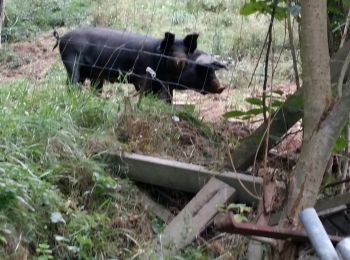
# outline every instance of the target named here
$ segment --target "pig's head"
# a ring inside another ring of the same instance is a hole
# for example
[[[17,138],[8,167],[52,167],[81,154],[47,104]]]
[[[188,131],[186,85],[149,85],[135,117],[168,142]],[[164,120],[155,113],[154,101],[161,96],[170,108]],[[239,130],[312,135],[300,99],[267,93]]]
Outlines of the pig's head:
[[[178,75],[185,69],[187,65],[188,57],[194,53],[197,47],[197,40],[199,35],[195,33],[189,34],[182,39],[175,39],[175,35],[171,33],[166,32],[163,39],[162,39],[158,48],[158,52],[164,55],[159,64],[160,69],[159,70],[166,74],[171,75]]]
[[[226,65],[222,63],[213,57],[204,52],[197,50],[193,54],[189,55],[189,60],[191,61],[183,71],[179,78],[178,83],[184,86],[176,86],[175,84],[175,89],[183,89],[187,88],[192,89],[199,92],[204,95],[209,93],[216,94],[220,94],[226,88],[221,86],[220,82],[216,76],[215,72],[220,69],[227,69]]]

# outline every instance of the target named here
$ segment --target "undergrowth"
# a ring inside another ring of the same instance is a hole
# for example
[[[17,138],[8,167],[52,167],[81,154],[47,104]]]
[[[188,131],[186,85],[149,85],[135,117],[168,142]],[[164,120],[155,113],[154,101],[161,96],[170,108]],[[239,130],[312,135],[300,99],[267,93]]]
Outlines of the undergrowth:
[[[119,110],[119,104],[76,91],[68,92],[60,87],[56,89],[52,84],[35,90],[32,86],[23,80],[3,85],[0,89],[1,116],[0,145],[0,255],[2,259],[9,256],[23,257],[28,256],[54,256],[59,259],[63,258],[100,256],[109,257],[125,257],[132,256],[136,245],[128,238],[133,237],[142,244],[142,232],[134,233],[122,227],[124,216],[135,215],[135,230],[140,221],[145,221],[144,214],[128,181],[117,179],[110,174],[108,167],[94,158],[94,140],[96,136],[101,136],[113,126]],[[128,196],[128,200],[123,199]]]
[[[108,258],[112,257],[129,258],[135,255],[149,242],[153,235],[154,225],[159,225],[145,211],[140,201],[138,192],[130,182],[116,177],[109,166],[102,161],[100,155],[108,151],[122,150],[133,151],[178,159],[184,161],[208,164],[220,162],[223,138],[215,132],[214,128],[199,119],[191,106],[175,112],[172,107],[151,97],[144,98],[139,108],[134,100],[113,96],[108,99],[96,97],[88,91],[80,91],[71,87],[69,92],[64,84],[64,77],[60,77],[61,71],[54,67],[45,79],[40,82],[31,83],[23,79],[4,84],[0,87],[0,126],[0,258],[11,256],[16,257],[69,258]]]

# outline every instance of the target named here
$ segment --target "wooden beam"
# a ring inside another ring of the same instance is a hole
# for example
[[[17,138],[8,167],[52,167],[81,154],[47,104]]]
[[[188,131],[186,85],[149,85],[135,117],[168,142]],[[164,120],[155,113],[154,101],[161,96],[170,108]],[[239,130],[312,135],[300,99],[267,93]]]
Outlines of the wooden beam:
[[[144,209],[152,213],[162,220],[166,223],[168,223],[175,217],[167,208],[160,204],[159,204],[153,200],[150,196],[143,191],[141,189],[137,188],[140,195],[141,204],[146,208]]]
[[[343,194],[337,195],[333,197],[324,199],[321,199],[316,202],[315,208],[317,212],[332,208],[334,208],[343,205],[350,205],[350,193],[345,193]]]
[[[221,181],[215,178],[211,178],[210,180],[172,221],[166,228],[152,243],[157,259],[167,259],[175,255],[177,252],[185,247],[194,240],[207,225],[207,224],[216,214],[218,210],[218,206],[225,204],[235,196],[235,189]]]

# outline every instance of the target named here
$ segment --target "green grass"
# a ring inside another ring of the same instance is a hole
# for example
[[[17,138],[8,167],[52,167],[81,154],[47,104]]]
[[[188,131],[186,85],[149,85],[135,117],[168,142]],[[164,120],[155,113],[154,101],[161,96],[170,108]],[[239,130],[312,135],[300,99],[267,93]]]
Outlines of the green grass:
[[[112,94],[108,99],[95,97],[92,93],[75,90],[67,91],[65,70],[60,62],[53,66],[47,76],[39,81],[19,79],[0,85],[0,258],[28,256],[42,259],[100,258],[130,258],[148,246],[153,236],[165,224],[146,213],[140,202],[138,192],[129,181],[117,178],[111,168],[102,161],[100,155],[107,151],[121,149],[134,152],[175,158],[182,161],[215,165],[223,161],[225,141],[213,125],[203,122],[190,106],[179,111],[151,97],[144,98],[139,108],[134,99],[124,98],[128,87],[119,84],[107,85],[107,91]],[[55,27],[72,27],[88,23],[122,29],[162,38],[165,31],[173,31],[178,37],[194,31],[200,33],[199,48],[227,60],[240,61],[228,71],[218,72],[221,81],[241,88],[240,92],[232,97],[233,103],[241,104],[249,90],[244,89],[248,82],[264,40],[268,22],[267,17],[261,16],[242,17],[237,14],[244,0],[183,0],[173,1],[109,0],[87,1],[80,0],[50,1],[37,0],[33,1],[8,0],[6,4],[5,39],[11,42],[31,38],[43,31],[51,31]],[[179,255],[178,259],[208,259],[215,256],[210,250],[192,245]],[[282,64],[275,75],[281,82],[291,79],[291,64],[285,52],[282,56]],[[276,22],[274,48],[276,58],[283,45],[284,25]],[[15,53],[2,52],[0,62],[16,68],[21,62]],[[259,64],[254,84],[260,84],[263,66]],[[128,218],[136,216],[136,223],[129,227]],[[174,115],[181,119],[180,123],[174,122]],[[245,250],[237,247],[239,253]]]
[[[51,30],[58,27],[76,25],[82,23],[86,23],[91,0],[61,0],[33,0],[29,1],[13,0],[7,0],[5,7],[5,19],[2,33],[4,41],[16,41],[23,40],[34,37],[39,33],[43,31]]]
[[[199,48],[214,54],[225,55],[248,54],[258,51],[262,45],[267,28],[268,20],[265,16],[242,18],[239,14],[239,10],[245,1],[239,0],[223,0],[219,1],[211,0],[198,0],[194,1],[186,0],[145,1],[137,0],[131,1],[121,0],[117,1],[111,0],[95,1],[92,16],[92,23],[96,25],[108,26],[116,28],[150,35],[158,37],[162,37],[165,31],[171,31],[183,37],[186,33],[195,31],[200,33]],[[283,28],[277,23],[276,30],[276,34],[283,35]],[[277,47],[283,46],[283,39],[277,38],[276,43]]]
[[[144,229],[144,225],[161,225],[146,213],[138,198],[138,193],[128,181],[120,179],[113,174],[110,167],[103,162],[100,155],[109,150],[121,149],[152,154],[164,154],[184,159],[183,153],[189,154],[193,144],[189,145],[184,137],[191,133],[184,133],[180,126],[175,126],[171,116],[177,115],[182,119],[187,129],[194,132],[198,140],[208,140],[206,146],[213,145],[212,149],[202,153],[192,152],[195,159],[210,160],[220,149],[220,139],[210,126],[198,120],[191,107],[176,113],[165,103],[151,97],[143,99],[139,108],[134,100],[128,105],[121,96],[114,96],[109,99],[99,98],[90,93],[72,89],[68,92],[65,83],[64,71],[55,65],[46,77],[39,83],[20,79],[2,85],[0,89],[0,126],[0,258],[10,255],[20,257],[24,255],[40,257],[69,258],[75,257],[86,258],[99,256],[129,258],[136,254],[141,247],[145,249],[151,238],[152,231]],[[137,216],[136,224],[128,227],[128,216]],[[16,247],[20,238],[20,250]],[[197,254],[205,254],[200,250],[196,250]]]
[[[44,86],[40,89],[34,89],[32,85],[23,80],[3,85],[0,89],[1,116],[0,121],[1,128],[0,133],[0,235],[1,242],[0,253],[2,259],[9,254],[16,254],[11,241],[16,241],[22,236],[21,246],[28,248],[28,254],[32,256],[42,254],[39,245],[48,245],[55,257],[91,256],[101,254],[112,256],[126,257],[128,254],[115,251],[123,245],[123,231],[107,228],[112,219],[127,213],[115,208],[116,204],[131,210],[138,204],[131,201],[124,201],[118,198],[123,193],[116,190],[124,182],[111,176],[106,165],[94,159],[94,155],[89,153],[87,145],[113,126],[119,110],[119,105],[90,95],[83,95],[78,91],[67,92],[64,88],[53,84]],[[51,219],[55,211],[61,213],[62,219],[56,223]],[[114,236],[110,242],[103,241],[109,236]],[[41,252],[29,251],[32,246]],[[61,240],[55,239],[55,236],[65,237]],[[129,254],[133,251],[130,245]],[[79,249],[79,254],[73,251]],[[129,202],[133,206],[127,206]]]

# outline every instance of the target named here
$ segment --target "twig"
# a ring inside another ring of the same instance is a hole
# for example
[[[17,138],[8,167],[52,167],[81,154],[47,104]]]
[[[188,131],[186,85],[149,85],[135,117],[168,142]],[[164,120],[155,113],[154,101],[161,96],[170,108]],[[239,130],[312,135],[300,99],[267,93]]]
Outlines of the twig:
[[[300,87],[300,83],[298,69],[297,64],[297,60],[295,52],[294,39],[293,32],[291,24],[291,16],[289,12],[288,15],[287,24],[288,28],[289,40],[291,51],[292,58],[293,62],[293,67],[295,76],[295,80],[297,88],[298,90]],[[288,5],[290,8],[291,4],[291,0],[288,0]]]
[[[330,187],[336,186],[340,184],[344,184],[345,183],[350,182],[350,177],[343,179],[342,180],[333,182],[326,185],[321,189],[323,190]]]
[[[340,44],[339,49],[344,45],[346,38],[350,22],[350,9],[349,9],[345,25],[343,33]]]
[[[254,186],[256,195],[249,191],[249,190],[243,183],[240,178],[237,178],[238,181],[241,186],[244,190],[246,192],[251,196],[256,199],[259,200],[262,198],[260,197],[259,196],[257,190],[256,192],[255,183]],[[237,172],[234,165],[232,157],[230,152],[230,148],[227,139],[226,141],[226,145],[228,153],[228,154],[232,168],[235,174],[237,174]],[[254,178],[254,175],[253,176]]]
[[[266,45],[268,37],[268,33],[265,38],[264,43],[261,49],[261,52],[260,53],[257,61],[251,76],[248,86],[248,89],[251,85],[253,80],[253,78],[257,69],[263,53],[263,51]]]
[[[342,67],[339,79],[337,85],[338,95],[339,99],[342,95],[342,92],[343,84],[346,72],[348,69],[350,61],[350,51],[347,55]],[[346,179],[349,161],[349,160],[345,158],[340,161],[339,174],[340,175],[342,179]],[[347,140],[349,140],[349,127],[347,123],[345,131],[346,139]],[[347,28],[349,25],[349,16],[348,14],[347,23],[347,24],[344,30],[344,34],[346,29],[347,32]],[[348,154],[349,150],[349,145],[347,145],[344,152],[346,154]],[[343,193],[345,189],[345,185],[342,185],[341,189],[341,193]],[[346,37],[343,34],[342,40]],[[350,11],[349,9],[349,13],[350,15]],[[350,119],[346,120],[349,121],[349,120]]]
[[[303,131],[303,129],[301,128],[297,130],[289,133],[287,133],[277,142],[276,142],[275,146],[279,145],[281,142],[285,140],[288,136],[295,135]]]
[[[263,97],[262,95],[263,110],[264,122],[267,122],[267,117],[266,112],[267,114],[266,97],[266,93],[268,74],[268,64],[271,46],[272,40],[272,29],[274,21],[275,14],[276,8],[278,4],[279,0],[274,0],[272,7],[271,19],[270,22],[268,32],[268,38],[266,54],[265,59],[265,74],[263,86]]]

